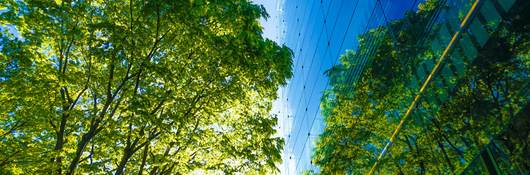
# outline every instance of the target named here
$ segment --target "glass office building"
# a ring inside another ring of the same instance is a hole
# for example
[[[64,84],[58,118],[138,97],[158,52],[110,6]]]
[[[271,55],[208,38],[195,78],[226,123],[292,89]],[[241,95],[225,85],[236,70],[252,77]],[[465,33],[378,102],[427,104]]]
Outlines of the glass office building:
[[[284,105],[280,110],[281,129],[286,141],[282,170],[284,174],[312,172],[357,174],[361,173],[394,174],[526,174],[529,168],[529,104],[530,97],[529,86],[530,58],[528,0],[421,0],[398,1],[384,0],[364,1],[360,0],[310,1],[284,1],[283,7],[284,15],[283,42],[294,51],[294,77],[282,91],[281,100]]]
[[[285,174],[298,174],[306,170],[319,171],[311,161],[311,157],[315,144],[315,140],[322,131],[324,124],[320,109],[320,99],[324,90],[329,88],[328,78],[324,75],[325,71],[338,63],[340,55],[349,49],[355,49],[358,45],[357,36],[371,29],[384,25],[392,20],[402,18],[406,11],[415,11],[420,1],[406,1],[400,2],[388,0],[374,1],[352,0],[318,0],[312,1],[288,0],[283,2],[283,19],[282,42],[292,49],[294,56],[293,78],[282,91],[280,99],[284,105],[280,110],[280,123],[283,123],[282,132],[286,142],[283,157],[284,161],[281,171]]]

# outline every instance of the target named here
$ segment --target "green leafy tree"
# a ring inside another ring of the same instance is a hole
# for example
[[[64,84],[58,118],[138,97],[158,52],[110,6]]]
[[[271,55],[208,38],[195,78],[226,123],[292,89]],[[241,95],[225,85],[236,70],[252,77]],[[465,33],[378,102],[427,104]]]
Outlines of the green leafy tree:
[[[276,164],[281,161],[280,152],[283,147],[283,140],[275,136],[276,117],[269,114],[277,89],[291,77],[291,51],[261,36],[262,29],[257,18],[268,16],[264,8],[244,0],[228,1],[120,1],[29,1],[7,0],[0,3],[2,31],[0,59],[0,147],[0,174],[108,174],[185,174],[193,172],[214,173],[264,173],[277,171]],[[7,28],[15,29],[19,34],[12,34]]]

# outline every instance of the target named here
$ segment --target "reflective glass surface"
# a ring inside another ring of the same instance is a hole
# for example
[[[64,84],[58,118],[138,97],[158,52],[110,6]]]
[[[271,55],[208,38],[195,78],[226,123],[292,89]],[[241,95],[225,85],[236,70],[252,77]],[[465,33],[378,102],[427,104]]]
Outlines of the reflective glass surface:
[[[325,75],[326,70],[337,64],[340,56],[347,50],[355,50],[358,46],[358,36],[368,31],[384,25],[393,20],[402,18],[407,11],[415,11],[420,0],[395,1],[389,0],[372,1],[354,0],[316,0],[312,1],[294,0],[289,0],[284,2],[282,11],[284,12],[283,29],[284,40],[282,42],[292,49],[294,56],[293,70],[294,74],[287,87],[283,88],[280,99],[285,106],[281,108],[279,118],[283,124],[282,132],[286,142],[283,155],[284,163],[281,170],[284,174],[294,173],[298,174],[306,170],[318,171],[311,159],[317,136],[321,133],[324,126],[323,118],[320,113],[320,99],[324,90],[329,88],[329,80]],[[368,52],[355,61],[360,65],[356,69],[347,73],[347,81],[352,82],[356,81],[361,73],[364,65],[368,63],[368,57],[373,52]],[[374,37],[370,39],[369,46],[374,48],[381,41]]]
[[[281,117],[286,126],[283,131],[286,142],[282,172],[295,173],[322,171],[314,165],[326,168],[326,172],[340,172],[348,174],[368,173],[372,169],[374,173],[383,174],[408,172],[415,174],[446,174],[450,172],[458,174],[518,174],[527,171],[523,160],[517,160],[524,154],[511,150],[519,143],[503,137],[514,136],[508,128],[517,128],[513,122],[527,122],[529,93],[527,89],[529,80],[527,51],[515,45],[520,51],[503,48],[526,36],[526,32],[516,28],[527,24],[520,15],[528,5],[527,1],[505,0],[480,0],[396,1],[386,0],[364,1],[349,0],[327,1],[285,1],[284,43],[294,51],[294,76],[282,93],[281,99],[285,102]],[[390,74],[377,74],[389,69],[396,71]],[[377,126],[356,123],[364,120]],[[400,94],[379,94],[378,91],[393,92]],[[317,143],[323,143],[321,147],[315,149]],[[360,102],[354,98],[367,99]],[[502,67],[511,64],[514,68]]]

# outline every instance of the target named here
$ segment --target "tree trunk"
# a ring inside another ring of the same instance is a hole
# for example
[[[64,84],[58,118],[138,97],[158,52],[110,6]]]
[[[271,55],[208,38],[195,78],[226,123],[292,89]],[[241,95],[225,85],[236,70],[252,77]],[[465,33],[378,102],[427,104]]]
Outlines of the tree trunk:
[[[120,175],[124,173],[124,170],[126,165],[130,158],[134,153],[132,149],[130,149],[135,147],[133,146],[129,147],[126,147],[126,148],[119,164],[115,173],[115,175]]]
[[[99,122],[100,124],[101,120],[96,120],[89,130],[89,132],[83,135],[81,140],[78,144],[76,151],[75,156],[72,160],[70,164],[69,169],[67,173],[67,175],[73,175],[81,157],[84,150],[88,144],[90,140],[94,137],[98,130]]]
[[[142,158],[142,161],[138,175],[142,175],[143,173],[144,166],[146,165],[146,161],[148,153],[149,148],[149,144],[146,144],[144,147]]]
[[[57,133],[57,137],[56,144],[54,150],[59,155],[56,155],[53,159],[52,157],[52,162],[55,162],[57,166],[57,174],[60,175],[62,174],[62,158],[60,154],[60,152],[62,149],[64,145],[64,136],[67,119],[66,120],[67,115],[65,114],[63,114],[61,118],[61,121],[59,130]]]

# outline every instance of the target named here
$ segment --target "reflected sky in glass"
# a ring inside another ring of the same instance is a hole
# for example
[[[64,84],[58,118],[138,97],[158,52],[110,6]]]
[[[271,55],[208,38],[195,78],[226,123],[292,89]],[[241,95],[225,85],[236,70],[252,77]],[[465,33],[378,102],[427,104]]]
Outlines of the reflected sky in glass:
[[[383,25],[392,20],[402,18],[406,11],[415,11],[418,4],[423,0],[404,0],[400,1],[386,0],[375,0],[371,1],[361,0],[257,0],[253,2],[264,5],[271,18],[261,21],[264,28],[264,36],[289,47],[294,52],[293,69],[294,75],[287,85],[279,90],[279,99],[274,102],[273,113],[278,115],[279,121],[277,128],[280,136],[284,138],[286,142],[283,154],[283,162],[280,168],[282,174],[298,174],[306,170],[319,171],[311,162],[311,155],[317,138],[324,128],[323,118],[320,114],[320,99],[324,90],[328,88],[328,79],[323,73],[337,63],[339,56],[349,49],[356,50],[358,44],[357,37],[370,29]]]

